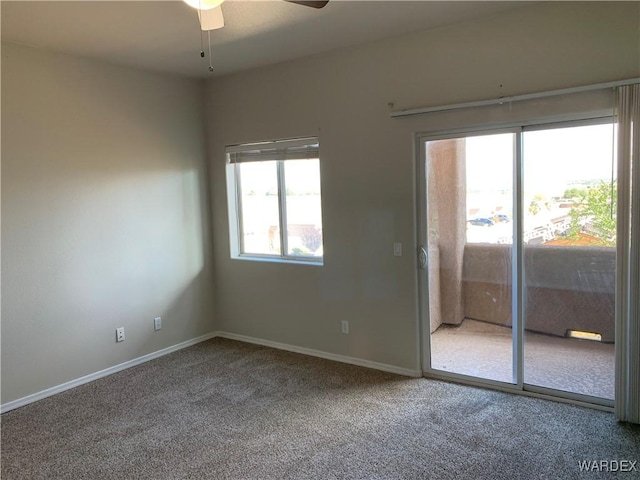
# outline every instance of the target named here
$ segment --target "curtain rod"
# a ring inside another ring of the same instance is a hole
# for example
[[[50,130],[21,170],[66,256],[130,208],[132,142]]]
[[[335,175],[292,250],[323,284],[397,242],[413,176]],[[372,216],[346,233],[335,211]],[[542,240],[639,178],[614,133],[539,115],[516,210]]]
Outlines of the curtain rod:
[[[578,93],[595,90],[612,88],[640,83],[640,78],[630,79],[568,88],[549,91],[518,95],[507,97],[503,97],[492,99],[445,105],[404,110],[389,113],[391,118],[395,118],[437,112],[471,108],[492,105],[514,102],[533,99],[549,97],[567,94]]]

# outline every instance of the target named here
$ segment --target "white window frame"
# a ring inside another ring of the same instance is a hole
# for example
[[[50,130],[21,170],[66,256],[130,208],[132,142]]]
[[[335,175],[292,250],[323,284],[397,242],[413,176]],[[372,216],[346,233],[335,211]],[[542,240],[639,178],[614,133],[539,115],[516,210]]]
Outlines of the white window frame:
[[[288,254],[287,214],[286,193],[285,162],[306,159],[319,159],[319,141],[317,137],[292,139],[226,146],[227,163],[226,168],[226,177],[228,201],[229,229],[231,258],[255,261],[317,265],[322,266],[325,256],[306,256]],[[252,161],[275,161],[277,168],[279,223],[280,254],[245,253],[243,242],[242,201],[240,164]]]

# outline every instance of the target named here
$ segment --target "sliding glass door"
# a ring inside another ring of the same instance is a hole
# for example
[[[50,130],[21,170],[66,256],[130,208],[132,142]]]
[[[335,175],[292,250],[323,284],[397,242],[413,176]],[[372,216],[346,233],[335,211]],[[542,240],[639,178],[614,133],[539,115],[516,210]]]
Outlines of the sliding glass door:
[[[439,139],[427,142],[425,147],[427,186],[426,212],[429,306],[431,342],[431,367],[440,371],[504,382],[513,382],[513,339],[511,305],[511,283],[513,228],[513,171],[515,148],[515,134],[510,131],[489,134]]]
[[[614,370],[615,220],[614,134],[612,123],[598,122],[551,125],[420,138],[420,209],[422,302],[424,341],[424,368],[429,374],[504,385],[606,404],[613,398]]]
[[[525,130],[523,134],[523,228],[525,329],[524,344],[524,383],[561,391],[614,400],[615,354],[614,350],[616,254],[616,188],[613,125],[609,124],[575,125],[554,128],[544,127]]]

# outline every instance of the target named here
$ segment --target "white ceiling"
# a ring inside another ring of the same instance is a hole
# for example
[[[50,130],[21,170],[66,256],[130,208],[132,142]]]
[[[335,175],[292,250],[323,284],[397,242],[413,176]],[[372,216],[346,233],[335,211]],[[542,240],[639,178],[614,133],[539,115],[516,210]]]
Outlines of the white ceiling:
[[[420,30],[434,28],[500,12],[520,6],[522,2],[450,1],[381,1],[331,0],[325,8],[319,10],[281,1],[253,1],[227,0],[222,6],[226,24],[223,29],[211,31],[214,74],[207,72],[208,60],[200,58],[201,38],[196,11],[180,1],[13,1],[2,0],[1,5],[1,40],[99,59],[113,63],[196,77],[226,74]],[[204,50],[208,51],[206,33],[204,33]]]

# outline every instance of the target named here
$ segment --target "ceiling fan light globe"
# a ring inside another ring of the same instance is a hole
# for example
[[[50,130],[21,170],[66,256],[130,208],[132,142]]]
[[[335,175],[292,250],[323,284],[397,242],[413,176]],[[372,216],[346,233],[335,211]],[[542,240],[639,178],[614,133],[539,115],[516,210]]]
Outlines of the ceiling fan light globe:
[[[217,7],[222,4],[224,0],[182,0],[187,4],[192,7],[199,10],[209,10]]]
[[[198,14],[200,22],[201,30],[206,31],[222,28],[224,25],[224,20],[221,7],[218,7],[213,9],[207,10],[198,10]]]

